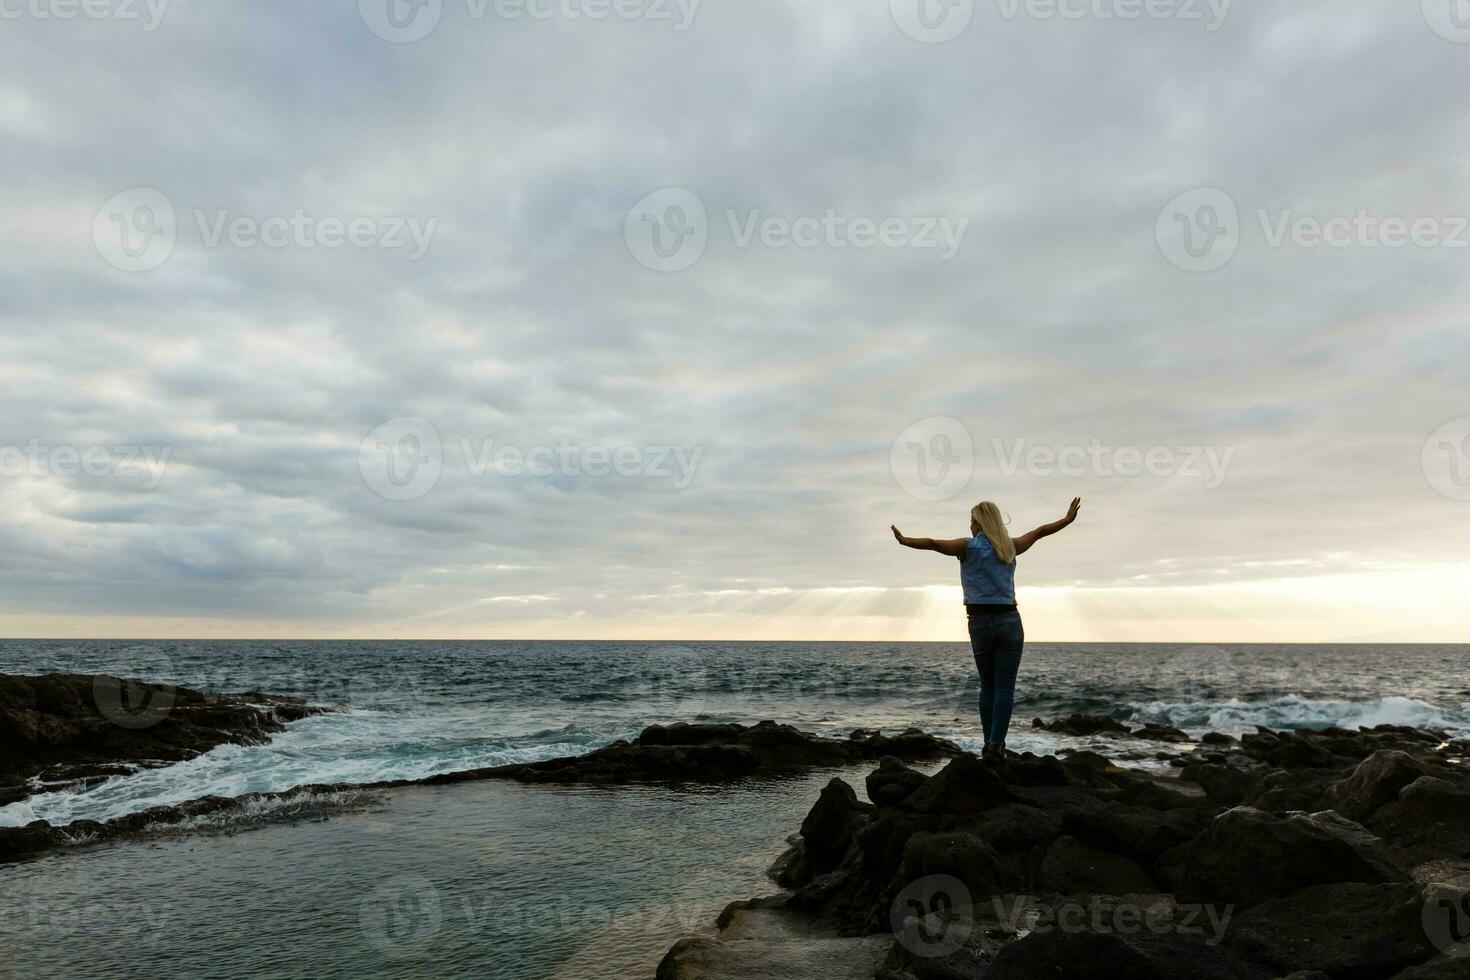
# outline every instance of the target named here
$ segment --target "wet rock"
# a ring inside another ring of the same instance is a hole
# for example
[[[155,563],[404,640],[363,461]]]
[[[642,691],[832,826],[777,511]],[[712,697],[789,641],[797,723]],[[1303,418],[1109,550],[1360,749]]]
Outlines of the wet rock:
[[[691,725],[649,726],[633,743],[621,742],[582,756],[455,773],[433,779],[439,783],[509,778],[528,783],[570,783],[613,784],[667,781],[720,782],[767,771],[858,764],[891,756],[901,759],[940,759],[961,755],[958,745],[911,729],[893,737],[874,732],[844,739],[824,738],[767,720],[751,727],[735,725]]]
[[[817,875],[835,869],[847,853],[856,835],[866,824],[873,807],[859,801],[853,788],[841,779],[833,779],[822,791],[817,802],[802,823],[801,836],[812,871]]]
[[[1380,841],[1364,828],[1329,811],[1317,814],[1296,813],[1284,816],[1239,806],[1215,818],[1189,848],[1180,879],[1180,892],[1187,900],[1233,904],[1242,910],[1311,885],[1341,882],[1381,883],[1406,881],[1408,877]]]
[[[945,875],[958,879],[966,886],[973,901],[980,902],[1004,890],[1007,877],[994,851],[981,839],[973,834],[957,832],[921,833],[911,836],[905,850],[898,881],[899,887],[928,876]]]
[[[1164,812],[1120,806],[1086,811],[1072,811],[1066,814],[1063,823],[1066,832],[1099,848],[1125,855],[1141,863],[1151,862],[1171,848],[1186,844],[1195,838],[1210,821],[1202,811],[1195,809],[1178,809]]]
[[[867,776],[865,785],[868,797],[877,806],[891,806],[900,804],[924,783],[928,777],[904,764],[897,758],[889,756],[880,760],[879,767]]]
[[[1046,721],[1039,718],[1033,719],[1032,727],[1058,733],[1076,736],[1088,736],[1100,734],[1130,735],[1127,726],[1110,717],[1082,714],[1074,714],[1063,718]]]
[[[1266,775],[1262,772],[1243,769],[1237,766],[1208,764],[1186,769],[1183,777],[1200,784],[1210,802],[1220,806],[1237,806],[1256,796]]]
[[[1324,795],[1324,804],[1351,819],[1361,821],[1368,817],[1380,807],[1396,799],[1402,789],[1426,774],[1425,768],[1407,753],[1400,750],[1384,749],[1375,752],[1358,764],[1348,777],[1332,784]]]
[[[1138,863],[1125,856],[1096,848],[1071,836],[1064,835],[1057,838],[1047,850],[1041,865],[1040,879],[1043,890],[1061,894],[1118,895],[1145,894],[1157,891],[1154,882]]]
[[[1397,844],[1416,844],[1427,853],[1470,858],[1470,787],[1433,776],[1423,776],[1401,789],[1396,799],[1378,808],[1368,820],[1369,826],[1376,832]]]
[[[1283,972],[1317,969],[1334,977],[1380,978],[1388,976],[1403,968],[1422,961],[1434,953],[1421,922],[1422,902],[1420,887],[1414,884],[1373,884],[1358,882],[1343,882],[1307,887],[1237,914],[1227,933],[1226,944],[1240,954],[1271,964]]]
[[[1453,957],[1447,956],[1440,956],[1423,963],[1410,967],[1393,975],[1392,980],[1470,980],[1470,956]]]
[[[1205,745],[1226,746],[1233,744],[1237,740],[1228,734],[1216,732],[1209,732],[1200,737],[1200,742]]]
[[[1188,734],[1176,727],[1157,723],[1149,723],[1131,732],[1134,737],[1158,741],[1179,742],[1189,742],[1193,741]]]
[[[1209,945],[1202,938],[1174,933],[1156,935],[1145,931],[1123,935],[1097,931],[1054,930],[1037,932],[1006,946],[995,958],[985,980],[1036,980],[1050,978],[1070,980],[1180,980],[1270,980],[1272,973],[1243,961],[1222,947]]]
[[[903,802],[903,809],[920,814],[978,814],[1011,800],[1012,795],[991,766],[970,755],[962,755],[954,759],[939,772],[930,778]]]
[[[61,782],[114,772],[119,762],[136,765],[183,761],[226,743],[247,745],[264,743],[288,723],[325,710],[296,699],[262,694],[207,694],[194,690],[102,675],[52,674],[37,676],[0,675],[0,781],[10,802],[24,797],[15,793],[34,775]]]

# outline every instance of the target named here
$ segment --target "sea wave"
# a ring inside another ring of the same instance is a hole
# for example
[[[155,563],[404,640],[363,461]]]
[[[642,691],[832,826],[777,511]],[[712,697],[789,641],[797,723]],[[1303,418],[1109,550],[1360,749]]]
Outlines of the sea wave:
[[[1280,729],[1338,727],[1350,729],[1387,724],[1455,731],[1470,731],[1470,704],[1462,705],[1459,710],[1438,706],[1422,700],[1399,696],[1361,700],[1315,699],[1293,693],[1265,700],[1249,701],[1238,699],[1173,702],[1157,701],[1134,706],[1128,720],[1139,723],[1153,722],[1173,725],[1188,730],[1240,731],[1253,729],[1257,725]]]

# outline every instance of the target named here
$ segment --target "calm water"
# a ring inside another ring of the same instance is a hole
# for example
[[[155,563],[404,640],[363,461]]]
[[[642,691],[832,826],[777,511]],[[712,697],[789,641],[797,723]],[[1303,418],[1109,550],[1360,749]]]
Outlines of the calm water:
[[[706,926],[726,902],[770,889],[761,875],[832,772],[714,789],[625,788],[600,790],[483,785],[409,790],[320,822],[273,823],[269,807],[230,816],[225,823],[144,843],[80,847],[0,871],[0,967],[21,976],[494,976],[508,979],[645,976],[677,936]],[[784,721],[837,735],[858,727],[921,727],[978,746],[974,670],[966,647],[940,644],[335,643],[6,642],[0,642],[0,672],[103,671],[216,691],[256,689],[302,696],[343,710],[296,724],[266,747],[224,747],[189,762],[118,778],[81,792],[44,792],[0,810],[0,823],[111,817],[165,802],[323,782],[379,780],[578,753],[667,720]],[[1087,710],[1134,722],[1161,721],[1191,730],[1402,723],[1470,732],[1470,647],[1204,647],[1034,644],[1023,664],[1013,748],[1044,751],[1088,743],[1131,765],[1155,765],[1147,742],[1068,739],[1030,730],[1029,718]]]

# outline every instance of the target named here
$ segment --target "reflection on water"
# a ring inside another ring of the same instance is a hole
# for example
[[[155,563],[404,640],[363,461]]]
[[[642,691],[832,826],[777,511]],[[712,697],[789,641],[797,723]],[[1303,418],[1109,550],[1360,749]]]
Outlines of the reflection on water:
[[[707,930],[727,902],[775,891],[763,874],[828,780],[839,774],[860,789],[868,767],[716,787],[551,788],[489,783],[396,791],[387,806],[314,823],[277,826],[232,835],[184,836],[71,850],[5,869],[0,878],[0,943],[16,976],[183,977],[492,977],[501,980],[650,978],[662,954],[682,935]]]

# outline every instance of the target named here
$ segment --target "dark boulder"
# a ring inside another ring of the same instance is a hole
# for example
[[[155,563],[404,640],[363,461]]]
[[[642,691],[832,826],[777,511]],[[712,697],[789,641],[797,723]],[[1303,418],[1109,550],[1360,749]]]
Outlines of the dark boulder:
[[[1141,727],[1130,732],[1134,737],[1158,741],[1177,742],[1189,742],[1193,741],[1189,735],[1177,727],[1156,723],[1148,723]]]
[[[878,768],[868,775],[865,782],[868,798],[877,806],[893,806],[901,803],[906,799],[928,779],[925,775],[905,765],[897,758],[889,756],[881,759]]]
[[[1426,962],[1410,967],[1393,975],[1392,980],[1470,980],[1470,956],[1440,956]]]
[[[1059,894],[1118,895],[1154,893],[1157,889],[1154,882],[1138,863],[1125,856],[1096,848],[1071,836],[1064,835],[1057,838],[1047,850],[1041,865],[1040,879],[1043,890]]]
[[[978,814],[1008,801],[1013,797],[993,768],[972,755],[963,755],[954,759],[938,773],[931,777],[903,802],[903,808],[921,814]]]
[[[1204,828],[1210,819],[1202,811],[1195,809],[1177,809],[1163,812],[1118,806],[1087,810],[1071,810],[1064,816],[1063,827],[1067,833],[1102,849],[1122,854],[1142,863],[1151,862],[1168,849],[1191,842]]]
[[[964,884],[974,902],[983,903],[991,896],[1004,890],[1007,877],[995,853],[983,840],[972,834],[957,832],[920,833],[909,838],[896,884],[900,888],[925,877],[941,875],[953,877]]]
[[[1082,714],[1072,715],[1047,722],[1039,718],[1033,719],[1032,727],[1058,733],[1076,736],[1087,736],[1103,734],[1129,735],[1129,730],[1126,725],[1110,717]]]
[[[1423,902],[1418,884],[1373,884],[1358,882],[1340,882],[1308,887],[1261,904],[1238,914],[1227,933],[1226,944],[1241,955],[1269,963],[1285,973],[1295,970],[1320,970],[1335,978],[1382,978],[1434,954],[1421,921]]]
[[[1470,790],[1444,779],[1425,775],[1401,789],[1397,798],[1377,809],[1367,822],[1373,830],[1396,844],[1420,845],[1428,853],[1470,857]]]
[[[1006,946],[994,959],[985,980],[1181,980],[1270,980],[1273,974],[1238,958],[1220,945],[1212,945],[1201,937],[1173,931],[1162,934],[1140,931],[1121,934],[1098,931],[1079,931],[1053,928],[1031,934]]]
[[[1264,779],[1265,773],[1259,769],[1249,770],[1233,765],[1206,764],[1185,769],[1183,778],[1187,778],[1201,786],[1210,802],[1220,806],[1232,807],[1243,804],[1257,793]]]
[[[1295,813],[1284,816],[1239,806],[1216,817],[1188,849],[1179,884],[1181,895],[1185,900],[1233,904],[1242,910],[1311,885],[1340,882],[1404,882],[1408,877],[1377,838],[1362,827],[1330,811],[1317,814]]]
[[[858,801],[854,789],[841,779],[833,779],[822,791],[818,800],[801,825],[801,836],[807,858],[814,873],[821,874],[836,868],[847,853],[856,835],[866,824],[873,807]]]
[[[1402,789],[1426,774],[1424,767],[1405,751],[1385,749],[1377,751],[1359,763],[1349,776],[1329,786],[1324,796],[1325,805],[1354,820],[1363,821],[1382,806],[1396,799]]]

